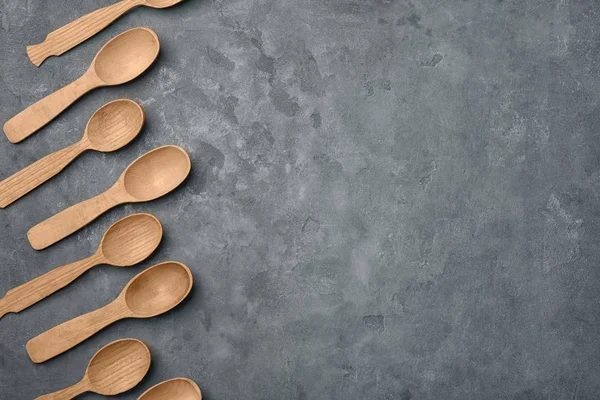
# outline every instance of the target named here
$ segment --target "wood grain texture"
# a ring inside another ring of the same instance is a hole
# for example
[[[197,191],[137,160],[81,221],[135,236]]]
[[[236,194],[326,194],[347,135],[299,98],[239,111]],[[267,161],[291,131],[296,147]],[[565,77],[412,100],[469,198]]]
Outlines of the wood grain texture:
[[[44,60],[51,56],[59,56],[98,33],[128,11],[138,6],[146,6],[156,8],[164,8],[169,7],[182,1],[183,0],[124,0],[114,4],[94,11],[54,31],[47,35],[45,40],[41,43],[27,47],[27,53],[30,60],[33,64],[39,67]]]
[[[130,318],[150,318],[168,311],[179,304],[189,293],[193,285],[193,279],[192,274],[188,267],[181,263],[171,261],[159,264],[147,269],[134,277],[125,287],[119,296],[112,302],[107,305],[96,310],[61,324],[45,332],[30,340],[26,345],[27,352],[33,362],[40,363],[48,360],[70,349],[109,325],[121,319]]]
[[[138,400],[170,400],[174,399],[181,400],[202,400],[202,395],[201,390],[195,382],[186,378],[175,378],[160,383],[150,388],[139,397]]]
[[[119,394],[129,390],[139,384],[149,370],[151,363],[151,352],[145,343],[137,339],[121,339],[108,344],[99,350],[92,358],[81,381],[70,387],[56,392],[37,397],[36,400],[67,400],[86,392],[92,392],[107,396]]]
[[[107,229],[97,250],[93,255],[87,258],[55,269],[29,282],[8,291],[4,298],[0,299],[0,318],[8,312],[19,312],[61,289],[68,285],[85,272],[95,266],[101,264],[105,264],[122,267],[132,266],[142,261],[151,255],[159,245],[162,237],[162,226],[157,218],[149,214],[133,214],[119,220]]]
[[[150,201],[165,195],[180,185],[188,177],[191,167],[191,162],[188,154],[181,148],[177,146],[164,146],[155,149],[143,155],[128,166],[115,184],[106,191],[90,199],[70,207],[31,228],[27,234],[30,243],[34,249],[41,250],[65,238],[91,222],[108,210],[120,204]]]
[[[129,99],[119,99],[106,104],[94,113],[88,122],[81,140],[68,147],[46,156],[0,182],[0,208],[4,208],[33,190],[59,173],[78,156],[89,149],[104,152],[114,151],[126,145],[134,139],[141,130],[144,120],[144,112],[140,105]]]
[[[89,68],[82,76],[73,82],[35,103],[19,113],[5,123],[3,129],[8,139],[13,143],[20,142],[34,133],[51,121],[84,94],[98,87],[119,85],[134,79],[145,71],[154,61],[158,55],[160,49],[160,45],[157,35],[149,28],[135,28],[124,32],[112,39],[103,46],[96,55]]]

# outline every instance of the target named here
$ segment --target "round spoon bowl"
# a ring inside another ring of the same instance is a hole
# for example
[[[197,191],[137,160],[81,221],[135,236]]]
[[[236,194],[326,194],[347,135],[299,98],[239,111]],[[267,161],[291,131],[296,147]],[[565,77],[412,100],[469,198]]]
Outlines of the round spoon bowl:
[[[107,396],[119,394],[129,390],[136,386],[144,377],[148,371],[151,363],[150,349],[141,341],[136,339],[124,339],[110,343],[98,351],[90,361],[86,373],[89,382],[93,391],[99,394]]]
[[[176,378],[158,384],[146,391],[138,400],[167,400],[171,399],[186,400],[202,400],[202,395],[200,389],[196,383],[186,378]]]
[[[96,56],[92,64],[96,74],[106,85],[118,85],[129,81],[135,78],[145,71],[154,61],[158,55],[160,47],[159,41],[157,35],[151,30],[147,28],[136,28],[126,31],[115,37],[103,46]]]
[[[189,293],[193,284],[193,280],[191,272],[187,266],[177,262],[166,262],[154,266],[137,275],[125,289],[125,301],[130,311],[140,318],[146,318],[155,316],[163,313],[171,309],[180,303]]]
[[[133,162],[126,170],[123,175],[123,182],[125,191],[137,201],[147,201],[155,199],[164,195],[176,188],[185,180],[189,173],[191,168],[191,162],[187,153],[181,148],[177,146],[163,146],[145,154]]]
[[[161,223],[157,218],[149,214],[133,214],[118,221],[111,226],[106,232],[100,245],[103,256],[111,265],[123,267],[135,265],[150,256],[157,248],[162,238],[163,231]]]
[[[146,5],[153,8],[166,8],[172,6],[181,2],[183,0],[146,0]]]
[[[94,113],[90,119],[86,127],[86,134],[90,143],[95,150],[103,152],[110,152],[122,148],[134,139],[138,135],[142,128],[145,119],[142,107],[133,100],[125,99],[120,99],[108,103],[103,106]]]

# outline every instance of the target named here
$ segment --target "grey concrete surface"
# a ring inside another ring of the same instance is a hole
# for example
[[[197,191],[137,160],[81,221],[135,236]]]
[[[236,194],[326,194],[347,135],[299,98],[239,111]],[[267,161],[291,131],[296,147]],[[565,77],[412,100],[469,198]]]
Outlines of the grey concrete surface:
[[[0,136],[0,177],[5,177],[39,158],[78,139],[90,115],[105,102],[124,96],[138,100],[147,112],[147,123],[139,140],[113,154],[87,153],[53,180],[0,213],[0,293],[63,264],[92,254],[106,228],[118,218],[139,210],[154,213],[164,224],[165,240],[153,258],[134,268],[98,267],[62,291],[20,314],[9,314],[0,321],[0,399],[29,399],[78,381],[94,352],[109,341],[130,336],[148,341],[155,364],[142,384],[119,399],[135,399],[149,386],[171,377],[186,376],[200,383],[206,400],[231,399],[444,399],[579,400],[600,398],[600,126],[600,7],[595,0],[458,1],[404,0],[190,0],[168,10],[136,9],[81,46],[36,68],[26,59],[25,46],[37,43],[50,31],[112,0],[0,0],[0,122],[83,73],[102,43],[135,25],[152,27],[162,39],[159,60],[142,78],[121,87],[105,88],[88,95],[36,135],[16,146]],[[30,362],[23,347],[28,340],[50,327],[110,302],[132,276],[151,264],[172,259],[190,265],[197,283],[190,299],[173,312],[151,320],[130,320],[115,324],[64,355],[38,366]],[[107,188],[136,156],[164,143],[185,146],[193,160],[193,174],[184,187],[159,201],[117,208],[75,235],[40,253],[30,249],[24,234],[34,224]]]

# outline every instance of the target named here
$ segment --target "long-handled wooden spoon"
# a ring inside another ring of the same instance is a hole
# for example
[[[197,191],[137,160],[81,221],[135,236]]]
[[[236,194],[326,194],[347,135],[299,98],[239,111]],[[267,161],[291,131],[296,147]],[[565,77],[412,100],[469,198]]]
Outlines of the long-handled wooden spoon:
[[[3,129],[10,142],[15,143],[23,140],[51,121],[80,97],[91,90],[99,87],[119,85],[128,82],[143,73],[154,61],[158,55],[160,46],[158,36],[149,28],[135,28],[124,32],[107,42],[96,55],[90,67],[80,78],[42,99],[25,109],[5,123]]]
[[[19,312],[61,289],[69,284],[89,269],[100,264],[106,264],[121,267],[126,267],[134,265],[142,261],[151,255],[158,246],[162,237],[162,226],[157,218],[149,214],[133,214],[116,222],[106,231],[96,252],[90,257],[55,269],[29,282],[8,291],[4,298],[0,299],[0,318],[9,312]]]
[[[175,379],[168,380],[158,384],[149,389],[140,396],[137,400],[170,400],[174,399],[181,400],[202,400],[202,395],[200,389],[194,381],[186,378],[173,378]]]
[[[127,391],[138,385],[147,373],[151,364],[151,352],[145,343],[137,339],[122,339],[110,343],[99,350],[91,359],[82,380],[72,386],[56,392],[37,397],[36,400],[68,400],[86,392],[92,392],[107,396],[116,395]]]
[[[157,148],[140,157],[127,167],[116,183],[106,191],[92,198],[68,208],[31,228],[27,234],[30,243],[34,249],[41,250],[63,239],[91,222],[108,210],[120,204],[150,201],[166,194],[173,190],[181,184],[189,174],[191,167],[191,162],[187,153],[181,147],[169,145]]]
[[[101,308],[61,324],[49,330],[30,340],[26,345],[27,351],[32,361],[36,363],[40,363],[50,359],[68,350],[87,339],[102,329],[119,320],[127,318],[150,318],[166,312],[179,304],[189,293],[193,284],[192,274],[188,267],[181,263],[175,262],[165,262],[149,268],[134,277],[125,287],[119,296],[112,302]]]
[[[94,11],[54,31],[47,35],[45,40],[41,43],[27,47],[27,53],[32,63],[39,67],[44,60],[51,56],[58,56],[71,49],[101,31],[121,16],[133,8],[140,6],[145,6],[153,8],[166,8],[175,5],[183,0],[123,0],[115,4]]]
[[[134,139],[141,130],[144,120],[144,113],[142,107],[133,100],[125,99],[119,99],[106,104],[96,111],[89,120],[81,140],[63,149],[48,155],[0,182],[0,208],[4,208],[31,191],[60,172],[79,155],[88,150],[94,150],[102,152],[111,152],[122,148]]]

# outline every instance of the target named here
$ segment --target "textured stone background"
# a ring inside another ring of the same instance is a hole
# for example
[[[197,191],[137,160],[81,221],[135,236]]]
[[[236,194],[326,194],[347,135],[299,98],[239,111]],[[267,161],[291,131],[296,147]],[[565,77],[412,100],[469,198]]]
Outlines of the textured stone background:
[[[92,254],[106,228],[119,218],[136,211],[153,212],[164,224],[166,237],[159,251],[141,266],[125,269],[100,266],[41,304],[0,320],[0,399],[29,399],[78,381],[95,350],[112,340],[134,336],[150,343],[154,365],[143,384],[120,398],[134,399],[149,386],[174,376],[187,376],[199,382],[207,399],[514,399],[597,399],[600,394],[600,246],[600,147],[599,6],[596,0],[459,1],[409,0],[189,0],[170,10],[137,9],[75,50],[35,68],[26,58],[24,46],[40,42],[46,33],[113,0],[24,1],[0,0],[0,122],[83,73],[101,45],[116,34],[134,26],[149,26],[157,31],[163,47],[158,61],[141,79],[121,87],[102,89],[88,95],[35,136],[16,146],[0,136],[0,174],[2,178],[79,138],[90,115],[105,102],[124,96],[138,100],[147,111],[147,124],[139,139],[116,154],[86,153],[58,177],[0,213],[0,293],[63,264]],[[187,263],[195,274],[196,286],[190,299],[173,312],[151,320],[129,320],[114,325],[64,355],[41,365],[32,365],[25,352],[26,341],[54,325],[108,303],[143,267],[171,259]],[[193,175],[182,189],[158,201],[118,208],[70,238],[41,253],[31,249],[24,236],[28,228],[64,208],[107,189],[136,156],[164,143],[185,146],[193,159]]]

